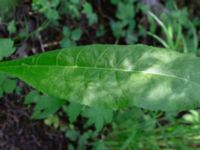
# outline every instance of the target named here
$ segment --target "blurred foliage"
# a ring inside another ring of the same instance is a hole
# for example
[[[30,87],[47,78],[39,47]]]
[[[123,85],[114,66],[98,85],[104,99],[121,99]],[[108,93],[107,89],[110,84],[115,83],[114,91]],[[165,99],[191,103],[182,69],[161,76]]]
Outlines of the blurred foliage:
[[[45,15],[47,18],[48,19],[51,21],[55,21],[55,20],[59,19],[59,15],[57,10],[56,10],[59,4],[60,4],[60,0],[53,0],[49,1],[45,0],[33,0],[32,5],[33,10],[36,11],[37,11]]]
[[[14,91],[16,87],[16,80],[12,80],[12,79],[6,77],[5,75],[1,74],[0,75],[0,97],[2,97],[4,93],[10,93],[14,92]]]
[[[119,20],[117,21],[111,22],[111,27],[113,34],[117,39],[121,38],[125,38],[127,43],[129,44],[133,43],[137,41],[137,37],[136,37],[132,34],[134,31],[136,22],[135,22],[134,18],[136,14],[139,9],[139,6],[137,9],[137,7],[135,8],[133,4],[134,0],[122,1],[113,1],[115,0],[111,1],[114,6],[115,4],[117,8],[116,17]]]
[[[0,38],[0,46],[1,44],[0,51],[0,61],[3,57],[7,57],[14,53],[16,49],[14,48],[16,47],[13,47],[14,42],[12,42],[14,41],[10,39]]]
[[[65,101],[63,100],[62,100],[52,97],[45,95],[41,95],[37,92],[35,91],[33,91],[31,92],[27,95],[25,100],[25,104],[33,104],[31,103],[35,104],[34,111],[33,115],[32,116],[33,119],[43,119],[49,116],[59,110],[60,107],[64,105]]]
[[[16,49],[14,46],[14,43],[12,39],[8,38],[0,38],[0,60],[1,60],[5,57],[7,57],[14,53]],[[16,87],[16,80],[11,79],[2,74],[0,74],[0,97],[2,97],[4,93],[10,93],[14,92],[14,91]]]
[[[14,12],[14,11],[16,7],[20,2],[20,0],[0,0],[0,15],[1,17],[0,16],[1,20],[3,16],[3,18],[9,17],[6,15],[9,14],[13,12]]]
[[[82,11],[86,16],[89,22],[89,25],[94,25],[92,24],[97,23],[98,19],[96,14],[94,12],[92,7],[90,3],[86,2],[83,6],[83,11]]]
[[[197,53],[198,49],[198,37],[196,29],[196,27],[200,25],[200,21],[196,18],[192,21],[189,19],[188,12],[186,8],[179,10],[176,5],[175,1],[168,1],[167,6],[169,7],[168,9],[169,11],[160,15],[159,17],[152,13],[153,12],[148,12],[149,16],[151,16],[160,27],[162,28],[164,39],[155,34],[156,33],[149,32],[149,34],[159,41],[164,47],[182,52],[187,53]]]
[[[66,48],[71,46],[75,46],[76,45],[76,41],[77,41],[81,38],[82,32],[83,31],[79,28],[77,28],[73,30],[65,26],[64,28],[63,26],[63,36],[64,36],[62,40],[60,41],[60,45],[62,48]]]

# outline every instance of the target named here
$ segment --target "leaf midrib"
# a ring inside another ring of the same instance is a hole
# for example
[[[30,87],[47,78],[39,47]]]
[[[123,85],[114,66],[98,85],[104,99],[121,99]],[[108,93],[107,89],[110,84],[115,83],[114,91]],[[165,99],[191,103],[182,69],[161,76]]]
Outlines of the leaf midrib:
[[[43,68],[41,67],[47,67],[49,68],[53,66],[54,67],[60,68],[75,69],[91,69],[107,71],[123,72],[132,73],[140,73],[146,75],[153,75],[165,77],[172,78],[184,81],[185,82],[189,82],[200,87],[200,84],[199,84],[195,82],[182,77],[177,76],[169,74],[163,73],[149,72],[151,71],[145,70],[147,71],[143,70],[145,71],[139,70],[131,70],[119,68],[110,68],[100,67],[96,67],[88,66],[90,67],[84,66],[80,66],[76,65],[72,66],[66,66],[50,65],[36,65],[22,64],[20,67],[19,65],[17,66],[0,66],[0,71],[2,71],[1,67],[2,68],[5,68],[10,67],[14,68],[15,67],[15,68],[28,67],[35,67],[33,68],[38,67],[39,69],[39,67]]]

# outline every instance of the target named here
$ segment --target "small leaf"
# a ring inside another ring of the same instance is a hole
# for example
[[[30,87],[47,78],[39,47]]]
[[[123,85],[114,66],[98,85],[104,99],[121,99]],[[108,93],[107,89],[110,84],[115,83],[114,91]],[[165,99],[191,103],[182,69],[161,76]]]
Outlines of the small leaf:
[[[78,143],[78,148],[77,149],[79,150],[84,149],[84,148],[86,145],[88,139],[92,137],[93,132],[90,130],[86,131],[80,136]]]
[[[133,19],[134,15],[135,17],[134,7],[132,6],[135,6],[131,4],[133,3],[124,3],[120,2],[118,5],[118,8],[116,16],[120,19],[123,20],[129,20]]]
[[[76,141],[80,135],[79,131],[75,130],[68,130],[65,135],[65,136],[73,141]]]
[[[77,103],[71,102],[70,103],[68,107],[64,107],[64,111],[66,112],[69,117],[69,120],[72,124],[75,120],[76,121],[77,118],[81,112],[83,106]]]
[[[0,16],[2,17],[6,16],[4,17],[8,17],[8,15],[10,15],[19,3],[19,1],[17,0],[1,0],[0,3],[1,1],[0,10]]]
[[[3,74],[0,74],[0,84],[2,85],[6,78],[7,77]]]
[[[119,0],[110,0],[111,4],[116,5],[121,1]]]
[[[99,37],[103,36],[105,34],[105,30],[103,25],[101,25],[98,29],[96,33],[96,36]]]
[[[4,39],[0,38],[0,59],[4,57],[8,57],[9,56],[13,53],[14,53],[16,49],[12,46],[14,46],[14,42],[10,39]]]
[[[107,150],[109,148],[106,148],[106,146],[104,142],[102,141],[99,141],[95,142],[94,146],[94,150]]]
[[[112,110],[105,109],[95,108],[89,108],[87,109],[83,112],[83,116],[87,117],[88,119],[87,123],[85,124],[90,125],[94,124],[98,132],[99,131],[102,129],[102,128],[104,124],[109,123],[111,122],[113,117],[113,113]]]
[[[70,37],[71,32],[69,28],[66,26],[63,28],[63,33],[65,37]]]
[[[80,2],[80,0],[70,0],[71,3],[75,4],[79,4]]]
[[[71,144],[68,145],[68,150],[75,150],[74,146]]]
[[[16,27],[15,22],[13,19],[11,22],[10,21],[7,28],[9,32],[9,33],[13,34],[11,33],[16,33],[16,29],[17,31]]]
[[[72,40],[77,41],[81,38],[82,32],[83,31],[79,28],[76,28],[76,29],[72,31],[72,35],[71,36]]]
[[[32,117],[34,119],[43,119],[48,117],[53,114],[60,109],[65,102],[66,101],[62,100],[52,97],[44,95],[39,97],[40,98],[37,102],[35,107],[34,110]]]
[[[120,22],[111,22],[111,25],[110,23],[113,35],[117,38],[124,37],[125,35],[125,31],[123,29],[123,24]]]
[[[7,93],[12,93],[16,87],[16,80],[14,80],[6,78],[3,85],[4,91]]]
[[[57,10],[52,9],[48,9],[46,13],[47,18],[52,21],[58,20],[59,19],[59,15],[57,11]]]
[[[86,2],[85,4],[84,2],[83,8],[83,12],[87,14],[91,14],[93,11],[92,7],[90,3]]]
[[[60,1],[61,0],[51,0],[51,7],[54,7],[55,8],[59,5]]]
[[[85,13],[89,22],[89,25],[92,25],[98,21],[97,15],[93,12],[93,9],[90,3],[86,2],[85,4],[84,2],[83,9],[83,13]]]
[[[60,46],[63,48],[68,48],[76,45],[76,43],[70,39],[68,38],[63,38],[60,42]]]
[[[29,93],[25,98],[24,104],[28,104],[37,103],[40,98],[41,95],[40,95],[38,91],[34,91],[34,90],[30,92]]]
[[[135,43],[137,40],[136,34],[135,36],[133,33],[127,33],[126,38],[126,43],[131,44]]]

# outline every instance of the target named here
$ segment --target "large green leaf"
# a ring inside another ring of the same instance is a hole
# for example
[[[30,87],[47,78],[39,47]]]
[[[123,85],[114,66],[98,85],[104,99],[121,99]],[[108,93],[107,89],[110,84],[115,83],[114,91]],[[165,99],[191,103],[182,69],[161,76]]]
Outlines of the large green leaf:
[[[35,88],[50,95],[91,106],[97,106],[116,109],[131,106],[136,106],[154,110],[174,111],[197,107],[200,106],[200,73],[199,69],[200,65],[200,59],[191,55],[181,54],[173,51],[142,45],[131,45],[127,46],[113,45],[87,45],[49,52],[22,59],[0,63],[0,71],[4,72],[11,76],[20,78]]]

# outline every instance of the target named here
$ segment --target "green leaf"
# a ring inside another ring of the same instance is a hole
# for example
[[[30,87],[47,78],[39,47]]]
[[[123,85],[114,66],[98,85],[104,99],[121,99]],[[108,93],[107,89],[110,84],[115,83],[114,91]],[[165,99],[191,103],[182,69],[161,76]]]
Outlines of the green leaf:
[[[128,32],[126,36],[126,43],[131,44],[135,43],[137,40],[137,36],[130,32]]]
[[[79,4],[80,2],[80,0],[70,0],[71,3],[75,4]]]
[[[89,108],[87,109],[83,112],[83,116],[87,117],[88,119],[87,123],[85,124],[89,126],[90,125],[94,124],[98,132],[99,131],[100,131],[104,125],[104,124],[109,123],[111,122],[113,117],[113,113],[112,110],[99,108]]]
[[[1,0],[0,3],[1,1],[0,10],[0,16],[2,17],[6,17],[4,18],[8,17],[9,13],[10,15],[19,3],[19,1],[17,0]]]
[[[83,14],[84,12],[89,22],[89,25],[92,25],[98,21],[98,17],[97,17],[96,13],[93,12],[93,9],[90,3],[87,2],[83,4]]]
[[[124,27],[122,23],[120,22],[112,22],[110,23],[113,35],[117,38],[123,37],[125,34],[125,32],[123,28]]]
[[[72,40],[77,41],[81,38],[82,32],[83,31],[79,28],[77,28],[72,31],[72,35],[71,36]]]
[[[110,0],[111,4],[116,5],[121,2],[119,1],[121,0]]]
[[[101,37],[105,35],[105,30],[103,25],[100,25],[100,26],[97,31],[96,34],[97,37]]]
[[[83,12],[87,14],[91,14],[93,11],[93,9],[90,3],[86,2],[85,4],[84,2],[83,8]]]
[[[66,48],[71,47],[76,45],[76,43],[70,39],[68,38],[64,38],[60,41],[60,45],[62,48]]]
[[[12,93],[16,87],[16,80],[14,80],[6,78],[3,85],[4,91],[7,93]]]
[[[64,26],[63,29],[63,35],[66,37],[70,37],[71,31],[69,30],[71,29],[66,26]]]
[[[7,77],[3,74],[0,74],[0,85],[2,85],[6,78]]]
[[[35,119],[43,119],[48,117],[53,114],[61,108],[65,101],[63,101],[63,100],[52,97],[45,95],[43,95],[39,97],[38,96],[39,100],[38,99],[35,108],[34,106],[34,111],[32,115],[32,118]]]
[[[116,15],[119,19],[124,20],[128,19],[127,20],[133,19],[133,18],[135,15],[134,8],[132,4],[130,3],[125,4],[127,3],[121,3],[121,1],[118,5],[118,9]]]
[[[13,21],[12,19],[11,23],[10,21],[7,28],[9,32],[9,33],[13,34],[11,33],[16,33],[16,29],[17,31],[16,26],[14,19]]]
[[[15,52],[16,49],[13,47],[14,43],[11,39],[9,39],[3,38],[5,39],[1,38],[0,39],[0,59],[3,57],[7,57],[11,55],[11,54]]]
[[[59,15],[57,10],[52,9],[48,9],[46,15],[49,20],[54,21],[59,19]]]
[[[1,74],[0,75],[0,97],[2,97],[4,92],[7,93],[11,93],[15,90],[16,86],[16,80],[13,80],[6,77],[5,75]]]
[[[0,96],[1,94],[0,98],[2,96],[3,92],[10,93],[12,93],[16,87],[16,80],[13,80],[6,77],[5,75],[1,74],[0,75]]]
[[[187,54],[182,54],[174,51],[142,45],[131,45],[127,46],[113,45],[89,45],[87,46],[83,46],[73,47],[61,50],[49,52],[17,60],[4,62],[0,63],[0,71],[12,76],[20,78],[38,90],[53,96],[90,106],[95,106],[100,107],[117,109],[132,106],[142,107],[153,110],[175,111],[187,109],[195,108],[200,106],[200,91],[200,74],[199,69],[200,63],[200,59],[195,56]]]
[[[96,141],[94,144],[94,150],[108,150],[108,149],[103,141]]]
[[[37,103],[38,101],[39,99],[40,101],[40,96],[41,96],[39,92],[37,91],[33,91],[29,92],[27,96],[25,98],[24,104],[28,104]]]
[[[87,149],[85,148],[87,144],[89,139],[92,137],[93,133],[93,131],[89,130],[87,131],[85,131],[80,137],[78,141],[78,149],[77,147],[78,150]]]
[[[61,0],[51,0],[51,7],[55,7],[55,8],[59,5],[60,1]]]
[[[81,112],[83,106],[77,103],[71,102],[68,107],[64,107],[64,111],[66,112],[69,117],[69,120],[72,124],[75,120],[76,121],[77,118]]]
[[[79,131],[71,129],[72,130],[68,130],[65,135],[66,137],[73,141],[75,141],[79,138],[80,134]]]

